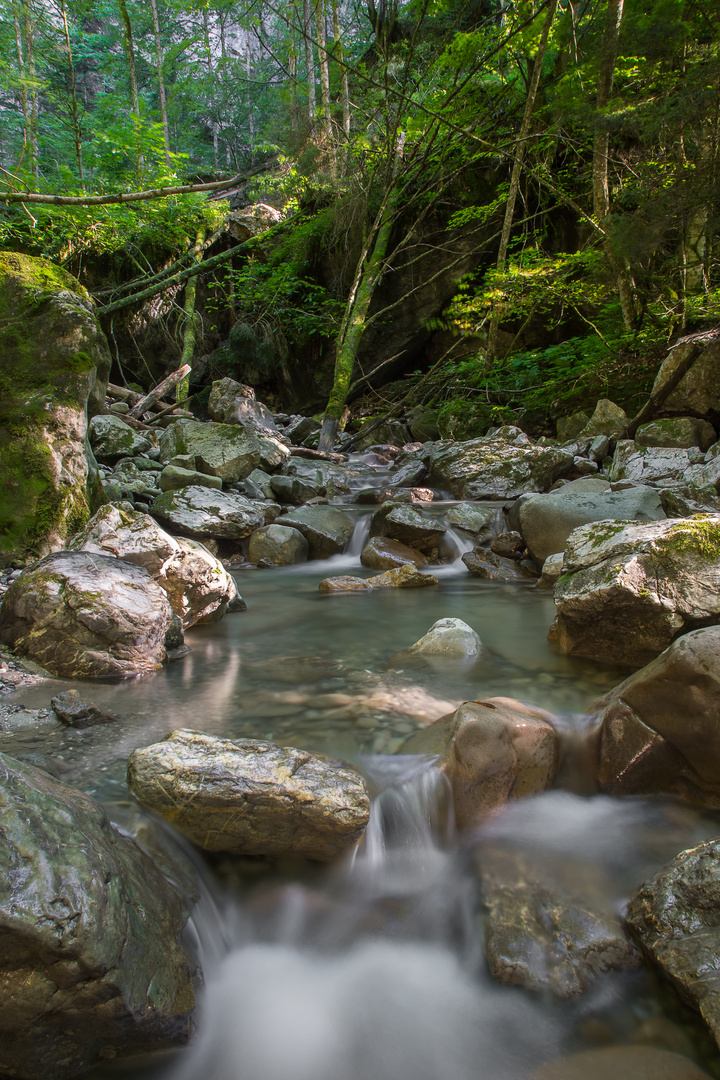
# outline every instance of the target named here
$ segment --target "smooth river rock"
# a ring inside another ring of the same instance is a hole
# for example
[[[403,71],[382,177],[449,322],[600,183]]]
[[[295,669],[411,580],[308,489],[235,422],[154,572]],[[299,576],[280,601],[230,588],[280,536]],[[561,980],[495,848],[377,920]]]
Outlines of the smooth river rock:
[[[186,917],[180,897],[136,844],[112,828],[101,805],[90,797],[63,784],[41,771],[0,753],[0,799],[3,840],[0,851],[0,1073],[26,1080],[60,1080],[78,1075],[96,1062],[181,1044],[190,1035],[190,1017],[195,1004],[191,965],[178,941]]]
[[[500,581],[528,580],[536,576],[531,570],[518,564],[514,559],[506,558],[484,548],[479,547],[462,555],[462,561],[473,576],[489,580]]]
[[[50,555],[21,574],[8,589],[0,609],[0,641],[21,655],[36,661],[54,675],[82,679],[130,677],[159,669],[169,658],[169,653],[183,644],[182,628],[165,592],[146,569],[115,558],[84,552],[68,552]]]
[[[649,794],[671,794],[712,808],[720,808],[720,627],[714,626],[690,632],[680,637],[652,662],[628,678],[609,694],[600,718],[598,778],[602,789],[616,795]]]
[[[396,540],[427,555],[437,550],[439,544],[446,530],[442,522],[433,516],[411,504],[388,501],[372,514],[370,526],[370,537],[385,537]]]
[[[345,512],[330,506],[314,506],[300,508],[283,516],[279,524],[296,529],[306,538],[309,544],[311,558],[325,558],[342,553],[353,534],[355,523],[353,518]]]
[[[563,653],[634,665],[646,664],[666,648],[678,634],[702,623],[720,623],[720,514],[687,519],[670,519],[653,523],[601,522],[577,528],[568,539],[562,573],[554,589],[557,617],[550,634]]]
[[[456,618],[444,618],[435,622],[424,635],[406,651],[411,654],[444,656],[449,657],[479,657],[483,651],[483,644],[476,632],[463,620]]]
[[[365,579],[358,576],[344,575],[325,579],[319,583],[319,590],[323,592],[365,592],[375,590],[401,588],[412,588],[433,586],[438,584],[438,580],[430,574],[423,573],[412,564],[404,564],[386,571],[382,574]]]
[[[248,552],[249,561],[256,564],[282,566],[301,563],[307,560],[309,552],[309,545],[307,540],[299,530],[279,524],[271,524],[260,528],[251,534]]]
[[[390,537],[376,536],[368,540],[361,553],[360,560],[363,565],[369,568],[385,570],[405,565],[412,565],[419,568],[428,565],[428,559],[419,551]]]
[[[128,763],[128,785],[139,802],[171,823],[173,827],[204,850],[279,857],[301,856],[322,861],[332,860],[352,848],[365,830],[369,817],[369,796],[362,776],[344,763],[291,747],[282,748],[265,741],[245,739],[229,740],[181,729],[160,742],[133,752]]]
[[[720,1046],[720,972],[717,965],[720,952],[720,840],[714,839],[681,853],[643,886],[627,906],[626,925],[648,959],[657,965],[689,1005],[698,1011]]]
[[[205,538],[237,540],[247,536],[265,523],[264,515],[255,502],[233,492],[215,491],[199,486],[189,486],[176,491],[165,492],[154,501],[151,508],[152,514],[174,532],[199,539]]]

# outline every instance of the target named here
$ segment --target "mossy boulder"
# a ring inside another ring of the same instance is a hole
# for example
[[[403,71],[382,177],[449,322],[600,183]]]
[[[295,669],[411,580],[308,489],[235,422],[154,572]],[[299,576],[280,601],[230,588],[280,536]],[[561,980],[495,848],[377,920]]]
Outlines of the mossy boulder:
[[[75,279],[46,260],[8,252],[0,253],[0,484],[4,495],[0,507],[0,566],[49,553],[62,547],[67,536],[89,516],[87,488],[88,466],[85,451],[87,416],[101,407],[111,360],[108,347],[95,315],[91,299]]]
[[[547,490],[556,480],[570,472],[573,467],[573,456],[571,452],[560,447],[536,445],[520,428],[506,426],[480,438],[465,442],[441,442],[434,445],[430,454],[428,465],[433,483],[444,488],[449,488],[454,497],[463,499],[516,498],[525,493]]]

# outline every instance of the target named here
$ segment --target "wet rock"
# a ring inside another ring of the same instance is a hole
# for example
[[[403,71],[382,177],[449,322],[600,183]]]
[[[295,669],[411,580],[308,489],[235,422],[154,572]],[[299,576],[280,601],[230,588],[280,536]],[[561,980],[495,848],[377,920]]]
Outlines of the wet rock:
[[[665,518],[659,493],[651,488],[639,486],[613,492],[609,487],[600,492],[580,492],[570,484],[557,492],[535,496],[524,501],[519,512],[520,531],[533,558],[542,563],[550,555],[563,551],[569,536],[575,528],[593,521],[614,520],[657,521]]]
[[[274,499],[274,494],[271,483],[272,476],[261,469],[254,469],[243,482],[242,486],[248,496],[254,498],[261,498]]]
[[[152,515],[179,534],[201,539],[205,537],[236,540],[246,536],[266,522],[257,504],[238,494],[220,491],[213,491],[205,487],[191,486],[174,492],[170,491],[162,494],[152,503]]]
[[[705,452],[716,440],[715,428],[707,421],[693,417],[671,417],[653,421],[641,426],[636,431],[634,440],[638,445],[646,447],[685,448],[698,447]]]
[[[447,524],[463,530],[477,536],[489,536],[495,514],[494,510],[471,503],[457,503],[445,513],[445,520]]]
[[[557,618],[550,633],[563,653],[628,664],[645,664],[659,654],[678,634],[699,624],[720,622],[720,515],[698,518],[649,523],[603,522],[582,526],[570,534],[565,552],[564,571],[554,590]]]
[[[178,455],[194,455],[196,469],[208,475],[219,477],[224,483],[231,484],[242,480],[262,464],[262,448],[259,438],[236,425],[207,423],[191,420],[179,420],[166,429],[160,440],[161,461],[167,461]]]
[[[543,562],[541,574],[537,584],[538,587],[547,588],[553,588],[561,575],[563,566],[563,553],[559,552],[548,556]]]
[[[490,974],[501,982],[535,991],[548,991],[558,998],[566,998],[585,992],[600,973],[639,966],[639,954],[626,935],[612,899],[612,890],[602,871],[575,859],[564,859],[547,852],[534,856],[491,844],[482,844],[477,859],[483,900],[488,910],[485,937],[485,953]]]
[[[687,337],[673,347],[659,370],[652,391],[654,395],[673,374],[696,343],[702,344],[702,352],[689,371],[683,376],[678,385],[663,402],[663,411],[699,417],[715,417],[720,411],[720,338],[706,334],[695,334]]]
[[[384,504],[372,515],[370,527],[370,538],[381,536],[396,540],[426,554],[433,553],[447,529],[439,521],[411,505],[389,502]]]
[[[304,857],[328,862],[356,845],[369,820],[369,798],[364,780],[353,768],[324,756],[256,740],[226,740],[183,729],[172,733],[163,741],[133,752],[128,763],[128,785],[141,804],[169,821],[176,829],[204,850],[279,857]]]
[[[100,508],[82,532],[73,537],[71,549],[110,555],[129,563],[144,567],[165,592],[184,629],[196,624],[218,621],[237,594],[234,580],[215,555],[197,541],[181,537],[174,537],[162,529],[150,515],[123,510],[113,504]]]
[[[116,718],[111,714],[100,709],[91,702],[81,697],[77,690],[70,690],[60,693],[51,699],[51,706],[60,721],[68,726],[78,728],[84,728],[95,725],[115,722]]]
[[[20,655],[31,658],[53,674],[70,678],[128,677],[156,670],[169,660],[169,653],[182,645],[182,629],[165,593],[144,568],[116,559],[84,552],[61,552],[47,557],[24,572],[10,587],[0,608],[0,640]]]
[[[490,546],[490,551],[495,554],[503,558],[512,559],[517,559],[521,556],[525,549],[525,543],[520,533],[515,531],[507,531],[499,534],[495,539]]]
[[[585,439],[591,439],[600,435],[605,436],[612,440],[623,437],[628,424],[628,418],[623,409],[608,399],[600,399],[597,404],[592,416],[587,424],[575,437],[580,440]]]
[[[546,490],[554,481],[571,471],[573,463],[573,454],[563,448],[535,445],[519,428],[508,427],[497,430],[495,434],[465,442],[436,443],[429,459],[429,468],[433,479],[439,486],[448,487],[455,498],[516,498],[525,492]]]
[[[212,489],[219,490],[223,487],[220,477],[208,475],[197,470],[168,465],[161,473],[159,479],[159,487],[162,492],[177,490],[189,486],[202,486]]]
[[[372,590],[372,586],[370,581],[356,576],[348,575],[341,575],[339,576],[325,579],[320,582],[318,587],[321,592],[335,593],[336,592],[368,592]]]
[[[406,564],[390,569],[379,575],[374,576],[368,579],[373,589],[426,587],[438,584],[438,580],[433,576],[422,572],[411,564]]]
[[[297,476],[278,476],[271,477],[270,486],[274,495],[280,503],[299,506],[315,498],[323,496],[326,492],[326,488],[311,481]]]
[[[372,569],[390,569],[404,565],[412,565],[419,568],[428,565],[428,559],[420,552],[396,540],[386,537],[377,536],[370,539],[361,552],[360,560],[363,565]]]
[[[280,471],[281,476],[297,477],[319,487],[324,495],[331,483],[337,493],[347,493],[349,489],[346,483],[348,473],[346,468],[339,464],[325,460],[309,460],[293,454],[285,460]]]
[[[362,452],[378,444],[386,444],[392,446],[401,447],[410,441],[410,431],[406,426],[395,420],[389,420],[376,427],[367,435],[363,435],[363,427],[370,427],[373,422],[369,422],[360,428],[359,437],[356,443],[356,450]]]
[[[476,548],[471,552],[467,552],[462,555],[462,560],[472,575],[481,578],[498,581],[528,580],[536,576],[530,569],[521,566],[512,559],[505,558],[483,548]]]
[[[698,1011],[720,1046],[720,979],[717,960],[720,947],[720,840],[707,841],[677,856],[654,877],[645,883],[629,903],[626,916],[626,926],[648,959],[657,964],[688,1004]]]
[[[111,415],[97,415],[91,419],[89,429],[89,441],[94,454],[98,462],[109,463],[147,451],[154,445],[152,439],[137,431],[119,417]]]
[[[613,1046],[573,1054],[543,1066],[532,1076],[532,1080],[708,1080],[709,1075],[688,1058],[667,1050],[642,1046]]]
[[[413,457],[411,454],[408,461],[403,457],[402,461],[394,468],[392,474],[393,486],[412,486],[420,484],[427,479],[428,474],[428,470],[423,460]]]
[[[295,447],[309,437],[318,433],[321,428],[321,424],[316,420],[311,417],[294,416],[285,428],[285,434]]]
[[[302,507],[282,517],[282,524],[298,530],[308,541],[311,558],[325,558],[342,553],[350,539],[354,530],[354,519],[348,514],[331,506],[316,506],[312,507]]]
[[[664,793],[682,797],[702,806],[720,807],[720,627],[707,627],[681,636],[652,662],[628,678],[608,695],[600,718],[598,778],[603,789],[617,795]]]
[[[208,410],[211,420],[224,424],[234,424],[253,429],[276,429],[275,421],[272,413],[265,405],[255,399],[254,389],[227,377],[212,383],[208,404]]]
[[[257,564],[281,566],[301,563],[307,560],[309,552],[309,544],[303,534],[296,529],[282,525],[271,524],[255,531],[251,535],[248,553],[249,561]]]
[[[8,756],[0,754],[3,842],[0,846],[0,924],[3,942],[0,987],[0,1068],[4,1074],[34,1080],[73,1078],[98,1060],[145,1052],[184,1043],[190,1034],[190,1016],[195,1004],[190,964],[178,941],[186,916],[179,897],[135,843],[112,828],[101,806],[95,800]]]
[[[453,657],[476,657],[480,656],[484,648],[481,640],[475,631],[464,621],[456,618],[445,618],[435,622],[430,628],[426,634],[406,650],[410,654],[426,654]]]

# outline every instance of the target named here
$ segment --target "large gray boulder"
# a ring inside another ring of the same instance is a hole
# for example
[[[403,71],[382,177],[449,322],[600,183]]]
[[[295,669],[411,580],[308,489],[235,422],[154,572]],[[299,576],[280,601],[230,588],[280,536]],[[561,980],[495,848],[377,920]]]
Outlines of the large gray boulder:
[[[369,534],[371,538],[379,536],[390,538],[426,554],[436,551],[441,540],[446,531],[445,526],[435,517],[411,504],[388,501],[380,506],[372,515]]]
[[[218,539],[239,540],[264,524],[264,516],[257,503],[232,492],[215,491],[199,486],[190,486],[179,490],[165,492],[152,503],[152,515],[179,534],[200,539],[207,537]]]
[[[283,566],[306,562],[309,552],[309,544],[304,535],[295,528],[274,524],[257,529],[251,536],[248,551],[249,561],[257,564]]]
[[[541,563],[550,555],[563,551],[569,535],[575,528],[593,521],[618,520],[655,521],[666,518],[658,491],[644,486],[636,486],[619,491],[583,492],[565,490],[572,485],[568,485],[555,492],[537,495],[522,502],[519,512],[520,531],[532,557]]]
[[[625,431],[628,423],[627,416],[623,409],[608,399],[600,399],[597,403],[592,416],[584,427],[573,437],[578,440],[591,439],[601,435],[611,439],[621,438]]]
[[[60,1080],[78,1075],[96,1062],[181,1044],[187,1040],[195,1001],[190,963],[178,941],[186,916],[181,899],[138,845],[112,828],[102,807],[90,797],[63,784],[39,770],[0,753],[0,794],[3,842],[0,847],[0,1073],[29,1080]]]
[[[207,423],[182,418],[167,428],[160,440],[160,457],[163,462],[179,455],[194,456],[196,469],[209,475],[218,477],[226,484],[236,483],[246,478],[255,468],[274,469],[280,466],[287,456],[287,449],[270,439],[259,437],[239,425]]]
[[[141,804],[169,821],[176,829],[204,850],[267,856],[301,856],[322,861],[329,861],[354,847],[369,821],[369,798],[364,780],[355,770],[338,761],[290,747],[281,748],[269,742],[248,739],[228,740],[186,730],[174,731],[162,742],[134,751],[128,762],[128,785]]]
[[[88,292],[70,275],[48,261],[14,252],[0,252],[0,473],[2,477],[2,498],[0,502],[0,565],[36,558],[63,547],[67,537],[87,519],[95,481],[94,469],[89,479],[86,451],[87,417],[102,409],[111,360],[109,350]]]
[[[653,395],[668,381],[696,343],[702,345],[702,352],[689,371],[683,377],[677,386],[662,403],[663,411],[681,415],[716,418],[720,415],[720,338],[715,334],[697,334],[688,337],[677,343],[669,352],[657,375],[652,391]]]
[[[582,526],[571,533],[566,547],[563,572],[554,589],[557,617],[550,634],[564,653],[627,664],[644,665],[666,648],[677,635],[698,625],[720,622],[720,514],[686,519],[670,519],[653,523],[601,522]]]
[[[307,479],[296,476],[277,475],[272,477],[270,483],[274,498],[282,504],[288,504],[299,506],[325,494],[326,488]]]
[[[85,528],[73,538],[69,548],[113,556],[132,564],[144,567],[165,592],[184,629],[196,624],[218,621],[237,594],[234,580],[221,563],[204,545],[192,539],[174,537],[161,528],[149,514],[126,511],[112,504],[100,508]]]
[[[716,440],[717,436],[714,427],[707,421],[693,417],[669,417],[653,421],[639,427],[635,434],[635,442],[641,446],[652,447],[666,447],[687,448],[698,447],[705,452]]]
[[[631,676],[609,694],[599,720],[599,746],[598,777],[602,789],[616,795],[649,794],[668,794],[687,799],[696,804],[720,809],[720,627],[714,626],[689,632],[676,640],[653,661]]]
[[[626,925],[648,959],[659,967],[687,1003],[699,1012],[720,1047],[720,976],[717,957],[720,952],[720,840],[712,839],[681,853],[640,889],[627,908]]]
[[[158,485],[161,491],[167,491],[178,490],[184,487],[193,486],[203,486],[217,490],[222,489],[222,481],[220,477],[209,475],[196,470],[168,464],[162,471],[159,477]]]
[[[691,458],[687,449],[674,447],[642,446],[632,440],[620,440],[617,444],[612,463],[608,471],[608,480],[612,482],[627,480],[640,484],[656,484],[664,487],[681,486],[687,483],[688,472],[695,462]]]
[[[29,657],[55,675],[71,678],[113,678],[130,677],[159,669],[182,643],[182,629],[165,592],[146,569],[115,558],[83,552],[66,551],[50,555],[22,573],[10,586],[0,608],[0,641],[22,656]]]
[[[297,530],[306,538],[309,544],[311,558],[326,558],[343,552],[353,533],[355,523],[351,515],[334,507],[328,506],[313,506],[311,507],[302,507],[282,517],[279,523]]]
[[[212,383],[208,404],[208,410],[211,420],[224,424],[234,424],[253,429],[264,428],[272,431],[276,430],[273,414],[265,405],[255,399],[254,389],[227,377]]]
[[[499,428],[496,433],[465,442],[436,443],[430,454],[428,464],[432,482],[449,489],[455,498],[468,499],[497,498],[516,498],[526,492],[544,491],[558,479],[570,472],[573,466],[573,455],[571,451],[557,447],[536,445],[518,427]]]
[[[146,452],[154,446],[154,440],[137,431],[118,416],[110,415],[97,415],[90,420],[89,435],[90,445],[98,462],[105,463],[113,463],[124,457],[129,457]]]

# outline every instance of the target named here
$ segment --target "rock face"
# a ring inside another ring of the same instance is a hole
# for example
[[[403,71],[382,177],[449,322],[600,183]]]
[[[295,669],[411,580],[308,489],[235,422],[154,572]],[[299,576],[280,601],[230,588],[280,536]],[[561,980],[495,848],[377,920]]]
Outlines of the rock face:
[[[87,416],[101,409],[111,361],[108,346],[98,324],[90,297],[74,278],[45,260],[3,251],[0,255],[0,477],[3,494],[0,504],[0,565],[43,555],[62,547],[67,536],[89,517],[86,487],[88,468],[85,452]]]
[[[322,861],[329,861],[353,847],[364,831],[369,818],[369,796],[361,775],[342,763],[290,747],[280,748],[268,742],[249,740],[227,740],[184,730],[174,732],[161,742],[133,752],[128,763],[128,784],[141,804],[162,816],[184,835],[205,850],[280,857],[298,855]]]
[[[90,444],[96,459],[102,463],[113,463],[122,458],[144,453],[152,447],[152,441],[135,430],[120,417],[112,415],[98,415],[91,420],[89,434]]]
[[[428,559],[420,552],[396,540],[386,537],[377,536],[370,539],[363,549],[360,558],[362,564],[368,568],[385,570],[404,565],[412,565],[419,568],[428,565]]]
[[[301,563],[307,560],[309,552],[309,544],[305,537],[297,529],[281,525],[272,524],[256,530],[251,536],[248,552],[249,561],[257,564],[281,566]]]
[[[194,455],[195,467],[201,472],[218,477],[225,483],[236,483],[250,475],[253,470],[262,466],[262,449],[261,440],[241,427],[230,424],[205,423],[191,420],[180,420],[168,427],[161,438],[160,443],[161,460],[167,461],[178,455]],[[277,465],[284,459],[281,453]]]
[[[282,517],[281,521],[283,525],[294,528],[305,536],[309,544],[311,558],[325,558],[342,553],[350,539],[354,530],[354,520],[349,514],[330,506],[315,506],[311,507],[303,507]]]
[[[148,514],[128,512],[112,505],[106,505],[97,512],[82,532],[73,538],[71,549],[110,555],[146,569],[165,592],[184,629],[196,624],[218,621],[237,594],[234,580],[215,556],[199,542],[184,538],[176,538],[165,532]]]
[[[663,403],[663,411],[717,420],[720,416],[720,338],[707,335],[693,335],[678,343],[669,353],[656,378],[652,393],[656,392],[671,376],[697,341],[703,346],[701,354],[688,372]]]
[[[524,500],[519,511],[520,530],[531,555],[540,563],[549,556],[563,551],[569,535],[575,528],[593,521],[614,520],[656,521],[664,519],[665,515],[658,492],[650,488],[638,486],[619,491],[610,490],[594,493],[560,490]]]
[[[554,481],[567,474],[573,467],[573,456],[570,451],[557,447],[535,445],[518,427],[499,428],[495,434],[461,443],[437,443],[429,459],[431,478],[440,486],[449,488],[454,497],[475,499],[490,498],[516,498],[526,492],[545,491]]]
[[[71,678],[122,678],[158,670],[168,659],[168,652],[182,645],[182,629],[165,593],[145,569],[113,558],[82,552],[61,552],[47,557],[23,573],[10,587],[0,608],[0,640],[21,655],[31,658],[55,675]]]
[[[176,491],[165,492],[155,500],[152,506],[152,514],[174,531],[189,537],[238,540],[248,535],[255,529],[264,524],[264,516],[255,503],[244,497],[231,492],[215,491],[200,486],[190,486]]]
[[[255,399],[254,389],[228,378],[224,378],[212,383],[208,405],[208,411],[212,420],[224,424],[236,424],[253,429],[262,428],[276,430],[273,415],[267,407]]]
[[[697,804],[720,808],[720,627],[708,627],[683,635],[658,657],[618,686],[608,697],[600,718],[599,781],[604,790],[618,795],[664,793],[688,799]]]
[[[640,957],[627,938],[610,897],[612,893],[601,871],[588,865],[544,853],[534,856],[493,845],[482,845],[478,858],[478,868],[484,901],[488,910],[485,941],[485,953],[491,975],[503,983],[549,992],[558,997],[565,998],[584,992],[601,972],[638,966]]]
[[[3,842],[0,846],[0,927],[2,934],[0,993],[0,1072],[30,1080],[73,1077],[100,1060],[181,1044],[190,1033],[190,1015],[195,1003],[189,962],[177,941],[185,920],[180,900],[150,860],[132,841],[113,830],[101,806],[95,800],[8,756],[0,754]]]
[[[627,927],[648,958],[656,963],[686,1001],[699,1012],[720,1046],[720,978],[717,961],[720,943],[720,840],[711,840],[682,853],[643,886],[628,905],[626,920]]]
[[[571,533],[565,552],[564,571],[554,589],[557,619],[550,633],[564,653],[635,665],[647,663],[665,649],[678,634],[699,624],[720,622],[720,515],[647,523],[603,522],[584,526]]]

